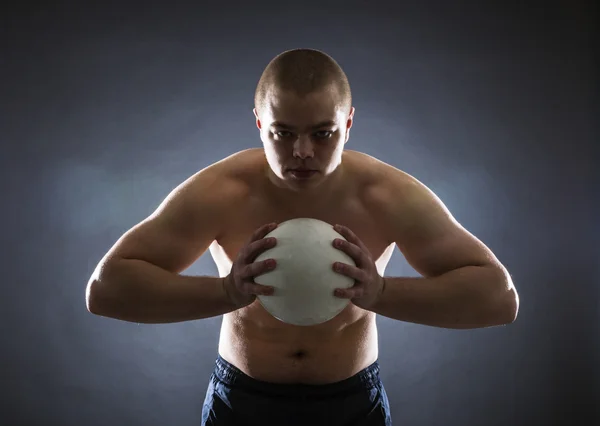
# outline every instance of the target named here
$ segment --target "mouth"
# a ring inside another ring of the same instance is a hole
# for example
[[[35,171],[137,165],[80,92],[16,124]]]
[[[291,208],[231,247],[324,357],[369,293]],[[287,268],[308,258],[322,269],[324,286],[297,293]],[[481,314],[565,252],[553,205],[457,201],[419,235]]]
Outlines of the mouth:
[[[290,174],[296,179],[307,179],[311,177],[318,172],[316,170],[306,169],[290,169]]]

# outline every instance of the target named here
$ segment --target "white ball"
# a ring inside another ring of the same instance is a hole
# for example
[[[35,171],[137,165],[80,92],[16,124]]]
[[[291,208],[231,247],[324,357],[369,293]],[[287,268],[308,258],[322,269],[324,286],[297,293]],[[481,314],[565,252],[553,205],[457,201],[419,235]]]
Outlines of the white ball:
[[[257,257],[256,262],[272,258],[278,262],[275,269],[254,278],[255,283],[275,287],[274,295],[257,297],[265,309],[276,318],[286,323],[305,326],[319,324],[330,320],[342,311],[350,301],[334,296],[334,288],[348,288],[354,285],[354,280],[332,270],[333,262],[341,262],[355,266],[353,259],[345,253],[332,246],[333,239],[346,239],[334,230],[332,225],[319,220],[307,218],[297,218],[282,223],[264,238],[273,237],[277,239],[277,245]]]

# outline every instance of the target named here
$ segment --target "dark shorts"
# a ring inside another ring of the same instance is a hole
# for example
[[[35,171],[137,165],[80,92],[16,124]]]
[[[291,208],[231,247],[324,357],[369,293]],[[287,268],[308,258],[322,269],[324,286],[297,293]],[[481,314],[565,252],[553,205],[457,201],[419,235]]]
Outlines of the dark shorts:
[[[388,426],[392,424],[388,399],[382,382],[379,376],[379,364],[376,362],[348,379],[336,383],[323,385],[287,384],[274,384],[253,379],[219,356],[216,361],[216,367],[211,376],[202,411],[202,426],[210,426],[266,426],[270,425],[287,426]]]

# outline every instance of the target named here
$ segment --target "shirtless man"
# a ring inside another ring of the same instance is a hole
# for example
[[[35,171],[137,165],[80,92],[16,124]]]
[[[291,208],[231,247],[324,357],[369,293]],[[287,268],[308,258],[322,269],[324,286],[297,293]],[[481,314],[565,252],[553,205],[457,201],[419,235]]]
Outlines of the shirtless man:
[[[168,323],[223,316],[216,366],[205,396],[202,425],[390,425],[389,401],[379,375],[376,315],[429,326],[460,329],[496,326],[514,322],[518,309],[518,297],[507,270],[484,244],[462,227],[430,190],[413,177],[366,154],[344,149],[354,117],[349,85],[344,72],[330,56],[316,50],[298,49],[279,54],[268,65],[257,85],[254,114],[264,148],[241,151],[202,170],[179,185],[151,215],[122,236],[99,263],[87,286],[87,307],[93,314],[138,323]],[[256,294],[268,294],[273,289],[253,283],[253,278],[273,268],[266,262],[252,262],[261,253],[277,244],[264,237],[279,223],[295,217],[314,218],[344,227],[340,232],[350,243],[338,248],[355,259],[357,266],[338,272],[355,278],[356,286],[335,296],[351,299],[347,308],[327,323],[305,327],[286,324],[269,315],[256,299]],[[384,277],[384,271],[396,245],[421,277]],[[218,267],[219,277],[182,275],[208,248]]]

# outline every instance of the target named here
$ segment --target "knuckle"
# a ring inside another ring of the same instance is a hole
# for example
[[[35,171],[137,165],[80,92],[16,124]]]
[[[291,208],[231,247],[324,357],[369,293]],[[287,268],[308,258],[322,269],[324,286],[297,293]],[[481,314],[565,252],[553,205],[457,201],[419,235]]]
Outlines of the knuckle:
[[[259,274],[263,271],[264,267],[264,263],[262,262],[258,263],[256,263],[252,264],[252,276],[255,276]]]
[[[244,268],[243,278],[244,280],[248,280],[252,275],[252,264],[248,265],[247,264]]]
[[[255,242],[253,242],[246,245],[243,251],[244,251],[244,256],[245,262],[248,262],[248,260],[251,256],[254,250],[255,246]]]
[[[255,294],[260,292],[261,287],[259,285],[255,284],[250,284],[249,287],[249,291]]]
[[[249,267],[250,266],[246,265],[241,270],[239,274],[240,279],[243,280],[247,279],[251,272]]]
[[[252,244],[248,244],[241,250],[240,254],[240,258],[243,263],[246,263],[251,253]]]

